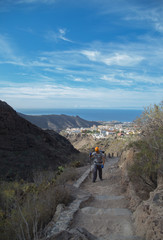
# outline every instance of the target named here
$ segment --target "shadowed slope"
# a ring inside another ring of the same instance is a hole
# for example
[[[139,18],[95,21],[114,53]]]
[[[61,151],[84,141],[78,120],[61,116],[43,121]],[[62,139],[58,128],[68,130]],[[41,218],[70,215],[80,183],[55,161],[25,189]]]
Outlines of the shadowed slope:
[[[50,134],[47,132],[42,130],[36,126],[32,124],[18,115],[7,103],[0,101],[0,166],[1,164],[0,173],[2,179],[9,179],[22,178],[24,179],[31,178],[32,172],[36,169],[50,169],[48,168],[56,169],[58,166],[69,162],[69,156],[73,153],[79,152],[72,146],[68,140],[61,136],[57,133]]]

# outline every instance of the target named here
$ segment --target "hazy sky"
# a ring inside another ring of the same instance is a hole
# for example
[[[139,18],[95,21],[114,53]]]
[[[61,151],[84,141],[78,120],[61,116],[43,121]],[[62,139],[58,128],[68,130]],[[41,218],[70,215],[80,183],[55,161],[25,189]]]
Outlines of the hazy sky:
[[[0,99],[5,101],[16,109],[23,108],[133,108],[140,109],[151,104],[160,103],[163,98],[163,0],[13,0],[0,0]]]

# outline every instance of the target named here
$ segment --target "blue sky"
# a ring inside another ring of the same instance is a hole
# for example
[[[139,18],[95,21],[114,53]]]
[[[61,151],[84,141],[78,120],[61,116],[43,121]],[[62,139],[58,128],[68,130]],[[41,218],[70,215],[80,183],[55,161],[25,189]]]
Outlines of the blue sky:
[[[68,0],[0,0],[0,99],[6,102],[16,109],[27,108],[125,108],[141,109],[151,104],[160,103],[163,99],[163,0]]]

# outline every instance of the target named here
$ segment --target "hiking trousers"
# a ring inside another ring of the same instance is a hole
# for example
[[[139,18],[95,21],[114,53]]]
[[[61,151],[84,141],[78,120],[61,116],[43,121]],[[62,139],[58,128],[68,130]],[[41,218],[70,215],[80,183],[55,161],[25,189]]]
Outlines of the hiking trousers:
[[[96,165],[95,163],[93,173],[93,182],[95,182],[97,177],[97,170],[99,173],[99,177],[101,181],[102,179],[102,169],[101,165]]]

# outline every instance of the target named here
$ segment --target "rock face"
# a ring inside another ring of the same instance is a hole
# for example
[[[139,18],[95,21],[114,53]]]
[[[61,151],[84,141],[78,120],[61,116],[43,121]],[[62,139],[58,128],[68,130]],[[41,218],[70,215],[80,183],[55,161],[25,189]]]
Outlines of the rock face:
[[[161,187],[162,188],[157,187],[155,191],[150,193],[150,198],[146,201],[144,201],[139,205],[134,213],[135,224],[136,228],[138,234],[145,238],[147,240],[159,240],[163,239],[163,188]]]
[[[122,182],[126,188],[126,192],[130,200],[130,207],[134,212],[135,227],[136,227],[137,234],[147,240],[159,240],[163,239],[163,173],[161,172],[158,173],[157,184],[157,188],[153,191],[150,192],[150,195],[148,199],[144,200],[142,199],[145,193],[141,194],[139,193],[143,191],[144,190],[140,189],[138,191],[137,187],[142,188],[142,184],[140,187],[141,181],[138,185],[134,185],[129,181],[128,172],[127,170],[129,165],[131,165],[133,161],[133,157],[135,153],[133,148],[132,150],[132,148],[122,153],[119,165],[121,167],[122,171]]]
[[[17,178],[27,179],[31,178],[33,170],[50,169],[56,169],[59,165],[70,162],[70,155],[78,152],[70,143],[67,139],[54,132],[47,132],[42,130],[21,117],[6,103],[0,100],[0,166],[1,164],[0,172],[1,178],[10,180]]]
[[[128,174],[128,167],[133,163],[134,149],[133,150],[132,148],[128,150],[123,152],[120,159],[119,166],[121,169],[122,176],[121,177],[122,185],[123,185],[130,200],[130,207],[133,211],[137,209],[135,208],[140,204],[141,200],[138,195],[137,195],[134,187],[132,183],[133,182],[130,182]]]
[[[43,129],[48,129],[53,130],[58,132],[67,128],[73,128],[90,127],[94,125],[101,125],[97,122],[93,121],[88,121],[83,119],[78,116],[74,117],[76,116],[60,115],[46,115],[36,116],[26,115],[19,113],[19,115],[37,126]]]

